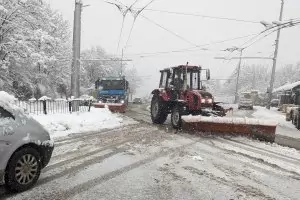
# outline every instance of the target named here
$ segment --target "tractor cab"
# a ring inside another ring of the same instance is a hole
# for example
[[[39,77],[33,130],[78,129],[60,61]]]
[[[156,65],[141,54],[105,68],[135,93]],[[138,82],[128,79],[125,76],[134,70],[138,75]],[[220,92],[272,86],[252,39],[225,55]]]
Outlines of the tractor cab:
[[[160,71],[161,73],[159,88],[171,89],[180,90],[201,90],[203,89],[202,84],[202,74],[205,70],[206,80],[210,80],[210,70],[208,69],[202,69],[202,67],[198,66],[179,65],[181,66],[179,66],[165,69]]]

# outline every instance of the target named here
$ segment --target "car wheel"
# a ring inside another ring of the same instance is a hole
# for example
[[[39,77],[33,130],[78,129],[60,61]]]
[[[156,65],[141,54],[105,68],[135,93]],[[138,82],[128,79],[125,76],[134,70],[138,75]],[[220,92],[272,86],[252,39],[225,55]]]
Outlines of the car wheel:
[[[5,182],[7,189],[13,192],[21,192],[27,190],[33,186],[37,181],[40,175],[41,169],[41,157],[39,153],[34,149],[30,147],[26,147],[14,153],[9,162],[6,169],[5,180]]]

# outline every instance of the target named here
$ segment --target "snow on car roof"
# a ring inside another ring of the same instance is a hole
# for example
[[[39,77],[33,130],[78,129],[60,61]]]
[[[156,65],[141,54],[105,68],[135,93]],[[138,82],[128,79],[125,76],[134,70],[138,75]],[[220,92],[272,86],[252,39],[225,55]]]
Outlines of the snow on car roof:
[[[0,91],[0,106],[7,110],[11,112],[15,110],[19,110],[19,111],[23,112],[22,108],[18,107],[15,103],[16,99],[17,101],[18,99],[4,91]]]

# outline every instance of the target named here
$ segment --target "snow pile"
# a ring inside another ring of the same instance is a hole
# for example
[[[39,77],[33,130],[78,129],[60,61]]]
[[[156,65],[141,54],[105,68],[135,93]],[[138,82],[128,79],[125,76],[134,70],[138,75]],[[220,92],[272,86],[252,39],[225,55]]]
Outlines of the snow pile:
[[[252,116],[259,119],[264,119],[277,121],[278,125],[276,131],[276,135],[282,135],[294,138],[300,138],[300,133],[290,121],[286,121],[286,118],[284,114],[274,109],[269,110],[263,107],[255,107],[256,112],[253,113]]]
[[[221,117],[213,117],[195,116],[190,115],[188,116],[183,116],[182,119],[185,122],[191,123],[196,122],[200,122],[217,123],[234,124],[238,124],[257,125],[276,126],[277,126],[277,122],[276,121],[268,120],[262,120],[250,118],[239,118]]]
[[[260,106],[254,108],[257,110],[257,111],[252,114],[252,116],[258,119],[262,119],[271,120],[275,121],[281,126],[292,128],[294,128],[294,125],[293,127],[292,123],[286,121],[286,116],[281,113],[273,109],[269,110],[263,107],[258,107]]]
[[[50,132],[51,138],[66,136],[72,133],[81,133],[93,131],[97,131],[102,129],[120,127],[118,126],[124,125],[123,118],[120,117],[120,115],[111,113],[108,109],[104,108],[105,109],[95,108],[91,108],[91,112],[81,112],[69,114],[70,113],[64,113],[44,115],[30,115],[40,123]],[[135,123],[133,120],[131,121],[127,121],[124,123],[128,124]]]

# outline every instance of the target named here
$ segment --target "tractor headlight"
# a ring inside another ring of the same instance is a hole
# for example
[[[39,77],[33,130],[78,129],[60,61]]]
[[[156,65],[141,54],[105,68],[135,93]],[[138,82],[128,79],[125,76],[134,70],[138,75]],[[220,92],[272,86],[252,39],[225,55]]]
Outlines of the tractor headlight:
[[[212,99],[208,99],[207,102],[208,103],[210,104],[214,102],[213,101]]]
[[[205,99],[201,99],[201,103],[205,103]]]
[[[121,105],[122,104],[126,102],[123,100],[120,101]]]
[[[99,99],[98,103],[102,103],[101,99],[100,101]]]

